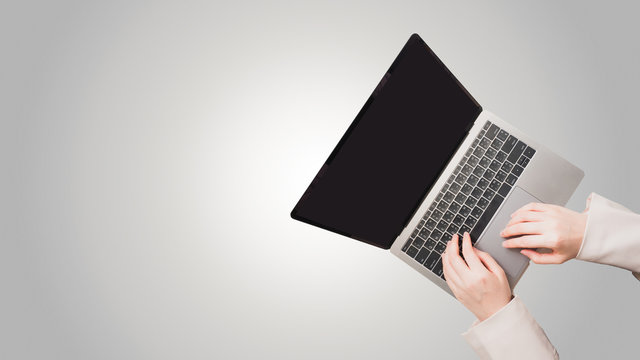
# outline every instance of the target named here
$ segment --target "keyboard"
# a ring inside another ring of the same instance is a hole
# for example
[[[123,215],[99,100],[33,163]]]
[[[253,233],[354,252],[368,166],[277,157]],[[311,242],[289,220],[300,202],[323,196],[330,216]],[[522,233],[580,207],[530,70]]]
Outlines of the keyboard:
[[[461,239],[464,232],[470,232],[473,244],[484,230],[536,152],[534,149],[496,125],[488,121],[485,125],[434,200],[402,248],[406,254],[444,280],[441,257],[448,241],[457,233]]]

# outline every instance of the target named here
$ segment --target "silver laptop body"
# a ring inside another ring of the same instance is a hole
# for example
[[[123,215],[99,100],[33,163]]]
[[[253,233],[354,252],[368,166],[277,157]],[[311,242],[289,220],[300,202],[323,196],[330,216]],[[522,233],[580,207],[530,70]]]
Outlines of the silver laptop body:
[[[391,252],[449,293],[453,295],[442,276],[439,276],[426,266],[402,250],[440,192],[447,182],[487,122],[493,123],[533,148],[535,152],[485,229],[475,241],[475,245],[478,249],[488,252],[504,269],[512,288],[515,286],[529,265],[529,260],[516,249],[506,249],[501,246],[503,239],[499,234],[506,224],[514,211],[530,202],[538,202],[565,205],[584,176],[583,171],[537,142],[510,124],[487,111],[483,111],[476,120],[468,135],[424,200],[407,226],[397,238],[391,248]],[[431,253],[438,253],[433,249]]]

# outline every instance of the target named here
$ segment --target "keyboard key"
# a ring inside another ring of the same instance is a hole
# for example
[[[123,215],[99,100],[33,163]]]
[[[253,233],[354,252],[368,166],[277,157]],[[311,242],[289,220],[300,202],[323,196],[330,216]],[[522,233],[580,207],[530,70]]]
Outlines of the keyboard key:
[[[437,263],[441,258],[441,255],[434,251],[429,255],[427,259],[424,263],[423,265],[429,269],[433,269]]]
[[[483,190],[479,188],[475,187],[471,194],[471,195],[475,197],[476,198],[480,198],[482,196],[483,192]]]
[[[462,167],[459,163],[454,170],[453,174],[456,174],[457,176],[458,172],[459,174]]]
[[[465,156],[465,157],[469,157],[472,153],[474,149],[473,147],[468,147],[470,148],[466,151]]]
[[[443,200],[444,202],[449,203],[453,200],[454,196],[454,194],[450,191],[446,191],[448,192],[444,195]]]
[[[524,155],[528,157],[528,158],[532,158],[536,151],[532,148],[531,147],[527,147],[524,152]]]
[[[488,128],[486,133],[485,136],[489,139],[493,140],[500,130],[499,127],[494,124],[490,124],[492,125]]]
[[[422,264],[427,258],[429,256],[430,252],[430,251],[425,248],[422,248],[418,253],[416,257],[415,256],[415,260]]]
[[[425,245],[424,245],[426,249],[431,250],[433,250],[436,244],[436,241],[430,238],[431,239],[428,239]]]
[[[464,225],[470,228],[473,228],[477,221],[477,219],[472,216],[470,216],[465,220]]]
[[[426,221],[427,219],[428,221],[428,219],[432,213],[431,209],[430,211],[429,209],[425,214],[422,219]]]
[[[507,161],[505,162],[504,162],[501,168],[501,169],[507,173],[509,173],[513,167],[513,164]]]
[[[440,220],[443,214],[443,212],[437,209],[435,210],[434,211],[432,217],[433,220],[437,222],[438,221]],[[445,209],[446,211],[446,208]]]
[[[469,176],[475,176],[479,178],[480,177],[484,174],[485,168],[480,165],[479,165],[475,167],[473,171],[473,174]]]
[[[486,156],[491,159],[493,159],[496,155],[498,151],[497,150],[493,148],[489,148],[485,153],[485,157]]]
[[[485,190],[489,184],[489,181],[487,179],[483,178],[481,178],[477,185],[477,187],[483,190]]]
[[[425,241],[421,238],[420,237],[416,237],[413,243],[413,246],[418,247],[416,248],[421,248]]]
[[[430,230],[427,228],[425,227],[421,229],[418,235],[418,236],[424,238],[422,239],[427,239],[430,233]]]
[[[448,223],[444,223],[444,228],[441,232],[439,229],[435,229],[431,234],[429,237],[430,238],[436,240],[438,240],[442,235],[442,233],[446,227]]]
[[[507,173],[501,170],[496,174],[495,179],[501,182],[504,181],[507,176]]]
[[[446,247],[445,243],[441,242],[438,242],[435,247],[435,251],[439,254],[442,254],[446,248]]]
[[[473,167],[474,167],[478,164],[479,160],[479,158],[474,156],[472,156],[468,159],[467,164],[469,165]]]
[[[494,191],[497,191],[500,187],[501,182],[499,180],[495,179],[493,180],[492,180],[489,186],[489,190],[490,189]]]
[[[443,270],[442,261],[440,258],[432,270],[433,273],[440,277],[444,280]]]
[[[473,174],[468,177],[467,182],[469,185],[474,186],[476,185],[479,179],[479,177]]]
[[[433,211],[436,207],[436,203],[435,201],[433,202],[432,203],[429,208],[430,211]]]
[[[456,196],[455,201],[461,204],[463,204],[467,197],[467,196],[462,193],[460,193]]]
[[[510,135],[504,130],[500,130],[497,136],[497,138],[503,141]]]
[[[460,215],[456,215],[452,223],[459,227],[460,226],[462,225],[465,219],[465,218]],[[452,230],[447,230],[453,233],[455,233],[457,230],[458,229]]]
[[[425,224],[425,220],[421,220],[417,227],[420,228]]]
[[[446,237],[448,233],[453,233],[457,232],[460,226],[461,225],[457,225],[453,223],[452,224],[451,223],[447,229],[447,233],[444,234],[443,237]],[[455,222],[455,219],[454,220]]]
[[[523,155],[524,156],[521,156],[517,163],[519,165],[523,167],[523,168],[526,167],[530,159]]]
[[[509,154],[518,141],[518,139],[511,135],[510,135],[504,143],[501,149],[503,151]]]
[[[521,141],[518,141],[517,143],[509,155],[507,159],[507,161],[511,162],[512,163],[516,163],[516,162],[524,151],[526,148],[528,146]]]
[[[454,214],[450,211],[448,211],[444,214],[443,219],[444,221],[451,222],[452,218],[453,220]]]
[[[502,196],[506,198],[511,188],[511,186],[507,184],[502,184],[501,188],[498,191],[498,193]]]
[[[516,176],[520,176],[523,170],[523,168],[521,166],[517,165],[516,164],[512,170],[512,173],[516,175]]]
[[[471,210],[470,208],[465,205],[463,205],[460,210],[460,215],[462,215],[464,217],[468,216],[470,214]]]
[[[505,182],[512,186],[514,185],[517,180],[517,176],[516,176],[513,174],[509,174],[507,177]]]
[[[469,195],[471,192],[473,188],[471,185],[467,184],[466,184],[462,187],[461,192],[465,195]]]
[[[477,240],[484,230],[489,223],[495,213],[500,206],[504,199],[504,198],[497,194],[491,202],[487,207],[482,215],[478,220],[477,224],[473,229],[471,233],[472,239]]]
[[[437,202],[440,202],[442,198],[444,193],[440,192],[437,196],[435,200],[433,201]]]
[[[492,141],[485,137],[481,139],[478,146],[483,148],[486,149],[490,146],[491,142]]]
[[[495,173],[493,170],[489,169],[487,169],[482,177],[488,180],[490,180],[494,177]]]
[[[442,212],[446,211],[448,207],[448,203],[443,201],[440,201],[437,206],[437,210],[441,211]]]
[[[456,176],[454,175],[452,175],[448,178],[447,183],[447,184],[451,184],[454,180]]]
[[[489,165],[491,161],[488,157],[484,156],[486,157],[482,157],[479,163],[479,165],[483,167],[483,168],[487,168]]]
[[[498,150],[500,149],[503,143],[501,140],[496,138],[497,139],[494,139],[490,146],[495,149]]]
[[[449,211],[455,214],[456,213],[457,213],[460,208],[461,205],[453,201],[449,207],[448,211]]]
[[[487,200],[491,200],[491,198],[495,195],[495,191],[489,188],[487,188],[484,193],[483,196],[483,198],[486,198]]]
[[[472,211],[471,214],[473,216],[476,218],[478,218],[482,215],[483,211],[481,208],[476,206]]]
[[[453,193],[455,194],[456,193],[460,190],[461,187],[459,183],[453,182],[450,186],[449,190]]]
[[[483,129],[483,132],[490,128],[493,124],[489,121],[487,121],[483,126],[482,131]]]
[[[490,169],[494,171],[498,171],[500,169],[501,165],[501,163],[496,160],[493,160],[489,166],[489,170]]]
[[[461,173],[467,176],[469,176],[471,174],[472,168],[470,165],[466,165],[462,168]]]
[[[411,235],[411,238],[415,238],[415,236],[417,236],[419,232],[420,229],[416,228],[417,229],[414,229]]]
[[[489,200],[488,200],[484,198],[480,198],[478,201],[478,206],[483,209],[487,209],[486,208],[489,203]]]
[[[465,225],[464,225],[459,229],[459,232],[462,236],[465,232],[469,232],[471,231],[471,227],[469,227]]]
[[[418,249],[412,246],[410,246],[407,251],[406,254],[413,258],[414,258],[418,252]]]
[[[475,149],[477,146],[480,140],[478,139],[480,138],[476,138],[473,142],[471,146],[475,151]]]
[[[425,224],[425,228],[426,228],[430,231],[432,231],[435,227],[437,223],[435,222],[437,221],[432,218],[429,218]]]
[[[508,155],[508,154],[503,151],[499,151],[495,158],[497,160],[501,162],[504,162]]]
[[[469,196],[465,202],[465,205],[469,207],[469,208],[473,208],[475,205],[477,201],[476,199],[470,196],[470,198]]]
[[[402,248],[402,252],[406,252],[410,245],[411,245],[412,241],[412,240],[410,237],[405,243]]]
[[[436,225],[436,229],[433,230],[432,235],[432,237],[434,233],[438,233],[442,231],[445,231],[448,225],[448,222],[444,220],[442,220]],[[436,238],[436,236],[433,237]]]
[[[475,156],[479,158],[480,158],[484,155],[485,151],[485,150],[480,147],[478,147],[474,150],[473,155]]]
[[[455,181],[461,184],[462,184],[466,181],[467,177],[467,176],[461,173],[456,177]]]

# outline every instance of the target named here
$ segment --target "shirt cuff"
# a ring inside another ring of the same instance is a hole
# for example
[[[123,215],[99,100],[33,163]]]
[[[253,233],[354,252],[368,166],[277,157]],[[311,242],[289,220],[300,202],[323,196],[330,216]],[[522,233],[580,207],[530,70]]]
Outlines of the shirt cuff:
[[[558,359],[558,353],[549,341],[546,335],[529,312],[519,297],[515,296],[507,305],[482,322],[476,321],[469,330],[462,335],[481,359]]]
[[[592,198],[588,213],[587,222],[582,243],[576,259],[621,267],[636,272],[640,272],[640,264],[637,259],[640,254],[640,215],[634,213],[625,207],[592,192]]]

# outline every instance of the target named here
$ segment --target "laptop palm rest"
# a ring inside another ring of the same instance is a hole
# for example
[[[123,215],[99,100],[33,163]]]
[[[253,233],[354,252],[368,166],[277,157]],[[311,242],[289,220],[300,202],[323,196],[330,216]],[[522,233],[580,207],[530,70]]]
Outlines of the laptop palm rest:
[[[476,244],[477,248],[488,253],[501,265],[508,277],[509,283],[512,288],[519,279],[529,263],[529,259],[518,251],[521,249],[508,249],[503,247],[502,243],[505,239],[499,235],[511,218],[511,214],[523,206],[531,202],[539,202],[541,201],[519,187],[515,186],[509,195],[502,205],[485,231],[480,237]]]

